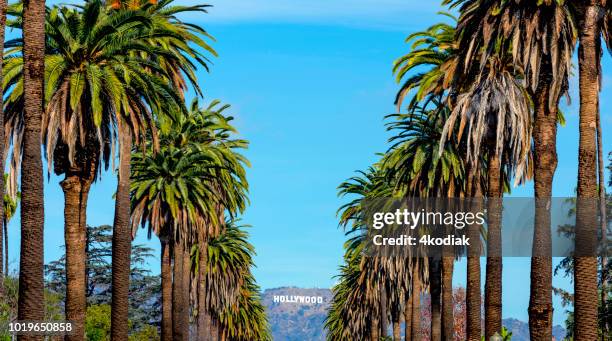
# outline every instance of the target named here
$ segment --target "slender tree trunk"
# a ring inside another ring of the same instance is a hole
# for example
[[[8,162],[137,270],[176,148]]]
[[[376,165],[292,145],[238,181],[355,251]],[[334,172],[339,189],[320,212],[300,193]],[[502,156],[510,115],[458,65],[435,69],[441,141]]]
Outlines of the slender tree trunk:
[[[472,242],[472,246],[468,248],[467,263],[466,305],[467,314],[466,319],[466,336],[468,341],[481,341],[481,278],[480,255],[480,228],[474,224],[468,227],[469,238]],[[470,209],[476,212],[480,210],[482,196],[477,170],[470,168],[468,175],[468,194],[472,199],[469,203]]]
[[[370,331],[371,333],[370,338],[371,336],[371,341],[380,341],[380,334],[379,317],[374,314],[371,321],[371,329]]]
[[[552,70],[549,62],[543,61],[540,74],[540,82],[534,98],[535,116],[533,135],[534,145],[534,172],[535,208],[534,231],[531,265],[531,275],[529,315],[530,338],[535,341],[548,341],[552,339],[552,318],[553,314],[552,297],[551,217],[549,208],[551,203],[552,183],[557,164],[556,142],[557,122],[557,113],[556,108],[558,100],[553,109],[549,104],[550,91],[549,87],[552,81]]]
[[[66,296],[65,309],[66,319],[74,323],[74,333],[65,336],[65,340],[73,341],[84,340],[84,322],[86,311],[86,261],[86,247],[87,243],[86,210],[88,196],[94,173],[94,168],[89,171],[79,168],[68,170],[61,185],[64,192],[65,202],[64,212],[65,226],[66,274]]]
[[[211,337],[210,340],[212,341],[216,341],[220,340],[220,330],[219,323],[217,319],[213,318],[212,321],[211,325],[211,329],[210,333]]]
[[[3,228],[0,228],[0,299],[4,299],[4,280],[5,274],[7,270],[4,270],[4,242],[3,238],[4,238]]]
[[[188,294],[184,292],[183,279],[183,256],[184,254],[182,242],[175,242],[173,249],[173,259],[174,257],[172,296],[173,302],[172,306],[173,312],[172,317],[173,337],[173,341],[185,341],[188,339],[183,336],[187,326],[184,320],[184,312],[186,308],[183,303],[183,296]]]
[[[167,237],[161,237],[161,274],[162,296],[162,311],[161,334],[161,341],[172,341],[172,269],[170,249],[171,248]]]
[[[597,138],[598,160],[599,197],[600,219],[600,224],[602,243],[602,247],[608,240],[608,234],[606,206],[607,199],[605,186],[603,149],[601,121],[601,113],[598,113],[597,118]],[[609,273],[607,269],[608,259],[608,250],[604,247],[602,249],[601,262],[602,276],[601,295],[601,309],[605,312],[609,311],[607,300],[609,279]],[[609,322],[610,318],[603,318],[601,322],[602,336],[602,341],[607,341],[603,338],[610,333],[610,327]]]
[[[411,340],[421,340],[422,335],[421,318],[421,282],[419,261],[418,259],[414,270],[412,286],[412,305],[411,330]]]
[[[454,316],[453,285],[454,257],[450,256],[445,256],[442,260],[442,331],[443,335],[442,336],[443,340],[454,340]]]
[[[503,191],[502,187],[501,160],[494,150],[489,151],[488,170],[488,184],[487,203],[488,225],[487,248],[486,278],[485,287],[485,340],[489,340],[496,332],[501,334],[502,322],[502,245],[501,235],[502,213],[502,204],[501,200]]]
[[[574,333],[576,340],[597,340],[598,313],[597,308],[598,292],[597,283],[598,279],[596,251],[597,237],[597,206],[596,202],[598,197],[597,184],[597,148],[596,133],[597,117],[599,113],[599,90],[601,65],[601,20],[604,15],[601,0],[584,0],[586,7],[580,20],[580,40],[578,57],[579,61],[580,110],[579,129],[580,134],[579,143],[576,225],[576,246],[574,264],[574,320]]]
[[[112,293],[111,316],[111,340],[116,341],[124,341],[128,339],[128,316],[131,250],[131,232],[129,223],[130,217],[130,169],[132,138],[130,130],[126,123],[120,121],[119,125],[120,153],[120,161],[115,206],[115,214],[112,239]]]
[[[211,322],[212,323],[207,303],[207,291],[206,270],[208,266],[208,255],[207,250],[208,246],[206,242],[200,242],[198,273],[199,280],[198,283],[198,318],[197,322],[198,332],[197,341],[210,341]]]
[[[0,0],[0,51],[4,51],[6,14],[7,8],[7,0]],[[3,228],[0,232],[0,271],[0,291],[4,293],[4,287],[3,283],[4,277],[8,272],[8,266],[2,270],[2,267],[5,262],[8,263],[3,257],[3,239],[8,237],[2,232],[7,230]],[[5,160],[5,147],[4,142],[5,138],[4,129],[4,125],[3,100],[0,95],[0,160]],[[0,174],[0,200],[0,217],[4,217],[4,202],[3,200],[5,191],[4,174]],[[3,93],[2,83],[3,67],[3,54],[0,54],[0,93]],[[2,166],[6,165],[3,161]]]
[[[441,305],[441,274],[442,268],[441,263],[441,259],[430,258],[430,270],[429,268],[430,279],[431,312],[431,341],[442,341]]]
[[[392,328],[393,340],[401,340],[401,314],[402,316],[401,304],[399,304],[399,300],[394,304],[392,305],[391,312]]]
[[[404,312],[405,340],[407,341],[412,339],[412,325],[411,316],[413,307],[412,304],[412,297],[413,293],[411,291],[409,296],[408,294],[405,302],[404,311]],[[413,279],[412,282],[412,286],[414,282],[414,280]]]
[[[18,320],[43,320],[45,311],[44,290],[44,245],[43,241],[44,221],[44,207],[43,174],[41,154],[41,124],[43,108],[44,57],[45,45],[45,0],[25,0],[23,4],[24,104],[24,126],[21,183],[22,198],[21,203],[21,234],[18,313]],[[41,336],[20,335],[17,340],[43,340]]]
[[[185,328],[183,334],[184,340],[191,340],[190,331],[191,302],[190,298],[191,286],[191,269],[190,248],[186,247],[183,251],[183,274],[182,272],[183,277],[182,281],[184,294],[182,297],[182,302],[181,304],[185,307],[182,314],[184,314],[182,318],[185,324],[184,326]]]
[[[4,266],[5,270],[4,277],[8,276],[10,272],[9,267],[9,254],[8,249],[9,251],[9,246],[8,227],[9,221],[8,219],[4,219],[3,225],[4,233]]]
[[[380,317],[381,337],[386,338],[388,335],[388,310],[387,297],[387,293],[384,281],[382,281],[380,291],[381,298],[380,303]]]
[[[393,321],[392,320],[393,336],[393,340],[399,341],[400,339],[401,341],[401,325],[399,313]]]

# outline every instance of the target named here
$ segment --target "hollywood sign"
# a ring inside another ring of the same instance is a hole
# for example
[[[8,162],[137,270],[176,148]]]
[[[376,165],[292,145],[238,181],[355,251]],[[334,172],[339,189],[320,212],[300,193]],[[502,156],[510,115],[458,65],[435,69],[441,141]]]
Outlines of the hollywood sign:
[[[278,295],[273,295],[273,303],[289,303],[312,304],[323,304],[323,297],[319,296],[298,296]]]

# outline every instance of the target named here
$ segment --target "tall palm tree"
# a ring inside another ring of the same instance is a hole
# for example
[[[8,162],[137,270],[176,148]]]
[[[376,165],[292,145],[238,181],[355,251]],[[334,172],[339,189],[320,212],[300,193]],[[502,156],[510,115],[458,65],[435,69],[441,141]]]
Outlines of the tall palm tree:
[[[174,286],[176,295],[183,296],[183,292],[178,288],[187,284],[179,282],[185,273],[190,273],[192,267],[187,264],[187,269],[180,269],[184,264],[176,259],[184,259],[185,249],[190,250],[193,245],[205,250],[209,239],[219,234],[222,229],[219,207],[224,207],[231,216],[245,208],[247,185],[244,166],[249,163],[237,150],[247,147],[247,141],[234,138],[235,130],[231,124],[232,117],[224,114],[229,105],[219,105],[220,101],[212,101],[208,107],[200,108],[197,101],[193,101],[188,114],[176,113],[172,119],[158,122],[162,148],[157,152],[135,153],[132,174],[132,226],[134,234],[139,224],[148,226],[149,234],[154,233],[166,244],[164,252],[172,242],[175,251],[174,268]],[[173,316],[178,325],[174,326],[175,335],[185,329],[186,313],[179,304],[173,308],[180,311]],[[199,333],[206,328],[202,326],[209,311],[198,309]],[[198,289],[204,303],[208,291],[204,281],[198,281]],[[162,292],[170,292],[172,283],[168,276],[162,283]],[[170,297],[164,296],[163,311],[169,312],[171,305]],[[171,336],[167,331],[172,322],[166,319],[162,321],[165,335]],[[203,273],[198,277],[205,277],[206,262],[199,262],[198,266]],[[185,298],[174,295],[175,300],[184,302]],[[164,267],[162,262],[162,273],[171,271]],[[199,260],[204,260],[206,255],[202,254]],[[167,319],[171,315],[163,313]]]
[[[128,303],[129,291],[131,252],[131,235],[129,226],[130,216],[130,212],[129,208],[130,202],[129,192],[130,180],[130,167],[132,147],[132,133],[125,122],[121,121],[118,124],[119,147],[120,157],[119,164],[117,189],[115,197],[115,212],[113,225],[112,246],[112,281],[111,286],[112,290],[111,313],[111,340],[123,340],[127,339],[128,333]]]
[[[44,320],[44,257],[43,253],[44,207],[43,175],[40,145],[40,139],[43,110],[43,87],[45,67],[44,62],[45,38],[45,0],[40,0],[24,1],[23,10],[23,28],[24,102],[23,123],[24,127],[21,174],[21,237],[19,283],[18,314],[18,320]],[[19,337],[20,340],[36,340],[42,338],[24,335]],[[14,145],[13,148],[22,149]]]
[[[4,243],[4,255],[3,257],[4,261],[3,265],[5,269],[3,275],[6,277],[9,273],[9,258],[8,251],[9,247],[8,228],[9,223],[16,213],[18,202],[20,198],[20,192],[16,192],[14,197],[13,197],[7,193],[4,194],[3,206],[3,210],[4,214],[2,219]],[[5,173],[5,182],[8,175]]]
[[[506,179],[503,168],[507,168],[512,174],[517,184],[523,182],[531,176],[530,170],[532,113],[528,95],[522,84],[521,75],[516,73],[509,54],[489,58],[485,66],[485,75],[479,77],[474,81],[469,81],[469,87],[456,96],[456,102],[442,135],[443,142],[450,133],[459,135],[466,134],[467,156],[471,168],[477,169],[483,154],[487,155],[486,166],[486,187],[488,220],[487,228],[487,256],[485,294],[485,339],[501,332],[502,325],[501,278],[502,273],[501,242],[501,198],[504,191]]]
[[[334,291],[334,302],[326,323],[331,335],[340,339],[356,335],[368,336],[374,340],[384,334],[383,326],[388,313],[381,303],[389,299],[405,303],[405,297],[386,294],[400,289],[404,293],[411,292],[413,299],[413,309],[420,307],[420,287],[421,269],[425,270],[429,262],[417,255],[403,259],[393,259],[393,257],[372,257],[363,255],[367,230],[367,212],[364,205],[368,198],[416,196],[426,197],[431,193],[453,196],[462,191],[463,163],[455,150],[455,145],[447,144],[444,149],[446,153],[438,154],[440,140],[444,119],[449,113],[443,109],[436,115],[418,107],[418,110],[406,115],[390,115],[397,119],[389,124],[389,129],[398,130],[396,137],[392,139],[393,145],[381,162],[382,171],[374,167],[340,186],[340,195],[357,195],[356,199],[341,207],[339,211],[342,225],[349,227],[347,234],[354,235],[346,243],[345,264],[342,268],[341,283]],[[413,316],[413,338],[418,338],[420,317]],[[393,274],[403,270],[402,281],[390,284]],[[439,325],[432,325],[432,334],[441,338],[441,329]],[[373,316],[371,325],[362,325],[363,316]],[[440,307],[433,308],[432,313],[440,316]],[[410,272],[412,276],[412,289],[409,280],[408,269],[417,269]]]
[[[405,79],[396,97],[396,103],[399,111],[405,98],[414,90],[415,92],[408,106],[408,111],[415,111],[420,106],[426,108],[435,107],[442,104],[441,99],[446,93],[449,86],[455,77],[454,72],[457,67],[456,62],[456,53],[455,30],[454,26],[444,23],[440,23],[429,27],[426,31],[413,33],[405,41],[412,44],[408,53],[395,61],[393,71],[396,75],[396,81],[401,82]],[[445,280],[437,281],[433,284],[446,283],[442,287],[442,316],[443,336],[452,338],[453,328],[452,277],[453,270],[454,256],[443,257],[442,266],[435,268],[441,270]],[[432,321],[437,324],[439,322],[437,308],[438,297],[433,300],[434,313]],[[425,72],[420,71],[412,76],[411,71],[423,66],[429,67]],[[468,273],[469,278],[479,277],[480,273]],[[455,17],[447,13],[441,13],[455,22]],[[481,288],[471,288],[470,292],[479,293]],[[473,264],[474,258],[470,258],[469,262]],[[435,284],[431,289],[437,289]],[[437,273],[431,273],[437,275],[433,278],[438,278]],[[480,334],[479,330],[473,334]],[[435,266],[435,261],[430,263]],[[467,283],[474,283],[472,280]]]
[[[4,51],[5,35],[5,31],[8,1],[4,0],[0,0],[0,51]],[[4,165],[5,155],[5,150],[3,141],[5,140],[4,128],[4,115],[2,109],[2,99],[0,99],[0,142],[0,156],[1,164]],[[3,278],[8,270],[7,268],[2,271],[3,263],[3,238],[8,238],[4,232],[3,226],[0,226],[0,251],[0,291],[3,291]],[[0,194],[4,196],[5,190],[5,178],[3,175],[0,179]],[[0,84],[2,84],[2,66],[4,57],[2,52],[0,59]],[[0,205],[0,217],[4,217],[4,205]],[[0,93],[3,93],[1,87],[0,89]]]
[[[529,320],[531,336],[533,340],[550,340],[552,331],[552,269],[550,223],[550,213],[547,209],[552,193],[552,182],[557,163],[556,148],[556,139],[558,108],[560,97],[567,91],[571,60],[576,38],[575,30],[568,6],[568,2],[547,0],[535,2],[530,1],[464,0],[447,0],[444,2],[459,8],[461,14],[459,21],[461,61],[458,65],[486,65],[486,61],[493,55],[512,51],[513,63],[522,69],[529,94],[533,102],[534,110],[533,144],[534,160],[534,183],[536,202],[535,224],[531,273]]]
[[[387,334],[383,327],[388,314],[387,303],[393,305],[405,301],[403,294],[408,286],[407,265],[403,257],[389,257],[366,254],[366,243],[368,230],[366,205],[370,199],[394,196],[393,188],[382,170],[377,165],[339,185],[339,196],[357,196],[339,209],[340,223],[344,227],[349,238],[345,244],[345,264],[341,268],[341,283],[334,288],[334,301],[326,322],[329,332],[328,337],[341,340],[350,339],[357,337],[363,339],[377,340]]]
[[[396,131],[395,136],[391,138],[392,146],[385,156],[383,163],[384,167],[396,179],[398,190],[408,196],[425,198],[434,197],[446,197],[451,198],[463,196],[464,186],[465,165],[461,149],[455,144],[440,145],[440,140],[444,126],[444,122],[449,113],[448,109],[435,99],[430,102],[436,105],[437,109],[427,110],[416,106],[410,114],[397,114],[388,116],[395,119],[388,124],[388,129]],[[429,259],[430,292],[432,299],[432,323],[431,327],[432,339],[453,339],[454,327],[452,292],[452,278],[455,250],[444,248],[441,260],[433,258]],[[444,152],[438,154],[441,145]]]
[[[596,339],[598,314],[596,305],[592,304],[598,299],[597,274],[597,259],[594,254],[597,232],[597,207],[595,198],[599,197],[597,179],[602,180],[602,156],[598,151],[598,142],[601,146],[601,135],[598,135],[599,125],[599,94],[601,82],[601,42],[602,34],[610,47],[610,33],[603,30],[610,18],[610,7],[605,0],[591,0],[589,1],[579,1],[574,4],[579,30],[579,47],[578,56],[580,101],[579,140],[577,192],[578,198],[576,216],[576,238],[577,256],[574,261],[574,290],[575,300],[574,323],[574,334],[577,339]],[[601,169],[598,176],[596,168]],[[603,261],[602,268],[606,268]]]
[[[167,329],[172,322],[173,334],[172,339],[184,338],[182,331],[186,330],[188,300],[185,306],[185,294],[184,272],[190,273],[189,262],[186,270],[184,260],[195,237],[196,229],[206,226],[204,221],[215,208],[211,198],[215,198],[214,189],[210,184],[214,179],[206,165],[213,163],[214,159],[207,155],[191,151],[187,153],[182,149],[168,149],[162,148],[157,154],[134,155],[132,195],[133,212],[132,217],[133,224],[149,224],[149,231],[153,231],[164,240],[172,242],[174,266],[173,271],[173,282],[162,282],[163,292],[168,292],[168,286],[173,284],[172,301],[165,295],[163,303],[164,310],[168,311],[171,305],[174,312],[171,321],[161,321]],[[166,330],[164,334],[169,335]]]
[[[150,15],[153,20],[152,36],[148,41],[148,45],[155,47],[176,58],[163,58],[164,54],[152,53],[147,54],[156,64],[161,66],[163,73],[178,89],[182,93],[185,87],[182,76],[182,72],[193,82],[195,90],[199,90],[193,74],[193,66],[187,58],[192,57],[206,67],[200,53],[190,49],[188,44],[190,39],[200,46],[214,52],[205,42],[198,37],[196,33],[206,33],[198,26],[182,22],[173,15],[190,10],[205,12],[206,5],[201,5],[186,7],[165,8],[171,1],[165,1],[161,4],[150,4],[137,6]],[[128,201],[124,207],[116,200],[115,222],[116,232],[113,233],[113,254],[113,309],[114,325],[123,326],[119,329],[113,329],[113,339],[127,339],[127,307],[129,283],[129,258],[124,251],[130,249],[129,244],[131,237],[128,233],[130,212],[129,199],[130,183],[130,165],[129,156],[124,164],[125,175],[122,181],[121,176],[121,163],[117,193],[118,197],[121,190]],[[190,271],[189,266],[189,246],[190,240],[185,238],[174,245],[174,250],[175,257],[174,262],[182,262],[181,273],[174,272],[176,298],[182,297],[179,302],[172,305],[181,312],[173,324],[174,339],[181,340],[189,338],[188,328],[189,298],[188,294],[189,290]],[[173,34],[181,39],[155,39],[155,31],[174,25]],[[192,221],[196,231],[202,230],[204,226],[200,217],[198,222]],[[120,242],[122,251],[115,245],[115,241]],[[161,54],[162,58],[154,58]],[[155,132],[153,138],[155,147]],[[131,153],[131,149],[125,151]]]
[[[355,324],[349,312],[355,315],[363,316],[364,312],[361,312],[367,307],[362,304],[358,305],[348,305],[350,296],[360,274],[360,260],[356,257],[349,258],[345,257],[345,264],[341,265],[339,279],[338,283],[332,289],[333,296],[328,314],[325,320],[325,327],[327,330],[327,340],[342,341],[346,341],[354,339],[355,337],[367,340],[366,336],[365,326],[359,324],[359,329],[355,330]]]
[[[197,305],[204,304],[209,313],[219,324],[219,336],[212,339],[249,340],[270,340],[266,318],[258,294],[252,290],[257,287],[250,270],[253,265],[254,248],[248,241],[248,233],[244,230],[246,226],[240,226],[236,220],[225,220],[224,229],[220,235],[210,240],[208,244],[207,255],[207,269],[203,272],[206,278],[199,278],[206,283],[206,295],[208,299]],[[194,257],[194,268],[199,272],[199,247]],[[207,333],[206,329],[202,331],[198,330],[198,335]]]
[[[221,341],[227,340],[246,341],[254,340],[271,341],[272,337],[269,328],[264,306],[262,305],[260,295],[260,289],[257,285],[252,274],[246,274],[240,291],[238,302],[235,306],[228,309],[219,316],[219,320],[221,324]]]
[[[82,9],[52,8],[47,16],[47,63],[45,98],[47,108],[43,121],[43,135],[50,169],[53,160],[56,173],[66,175],[62,185],[65,195],[65,231],[67,254],[67,274],[68,288],[66,310],[68,318],[80,325],[85,311],[82,263],[84,252],[83,238],[85,227],[87,198],[91,184],[96,178],[102,163],[107,167],[115,141],[115,123],[119,112],[135,106],[127,99],[133,95],[147,93],[145,102],[150,103],[154,112],[169,104],[155,103],[159,97],[180,103],[181,97],[176,90],[185,86],[183,81],[170,86],[164,79],[177,79],[176,69],[170,75],[160,65],[182,61],[188,56],[197,55],[177,32],[185,33],[185,27],[177,28],[171,24],[177,21],[167,21],[164,27],[162,18],[151,18],[148,13],[133,11],[107,11],[99,1],[88,2]],[[23,87],[19,71],[22,66],[21,58],[13,58],[7,62],[7,75],[5,83],[10,92],[7,108],[8,123],[13,132],[13,139],[18,140],[21,133],[20,115]],[[159,42],[165,39],[172,48],[165,49],[151,44],[151,40]],[[182,70],[191,76],[195,65],[185,62]],[[12,54],[19,53],[20,41],[11,41]],[[131,122],[139,124],[137,120],[151,120],[150,113],[139,110],[147,115]],[[145,55],[155,55],[156,65],[145,59]],[[79,30],[69,29],[74,21],[78,22]],[[137,79],[138,84],[127,84],[126,79]],[[82,339],[82,333],[77,332],[71,338]],[[132,75],[124,75],[121,70],[131,71]],[[200,30],[199,26],[194,27],[190,32]],[[76,119],[80,124],[69,124]]]
[[[445,23],[439,23],[429,27],[424,31],[415,32],[407,37],[405,41],[410,44],[410,51],[393,62],[393,70],[397,83],[401,83],[401,87],[396,96],[395,103],[399,112],[406,97],[414,93],[408,105],[408,110],[413,110],[416,106],[426,107],[432,99],[441,99],[454,77],[454,70],[458,67],[454,64],[456,59],[455,26]],[[454,23],[457,19],[450,14],[444,12],[440,14],[449,17]],[[421,69],[426,66],[425,72]]]

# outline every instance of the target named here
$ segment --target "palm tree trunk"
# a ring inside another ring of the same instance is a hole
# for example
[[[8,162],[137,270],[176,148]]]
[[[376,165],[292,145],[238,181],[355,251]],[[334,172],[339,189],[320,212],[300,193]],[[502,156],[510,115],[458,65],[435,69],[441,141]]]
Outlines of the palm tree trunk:
[[[371,336],[371,341],[380,341],[380,334],[379,317],[375,313],[372,317],[371,324],[371,329],[370,331],[371,333],[370,338]]]
[[[5,271],[3,267],[4,265],[4,258],[3,260],[4,253],[3,228],[0,228],[0,299],[4,298],[4,283]]]
[[[65,227],[66,271],[66,296],[65,309],[66,319],[74,323],[74,333],[65,336],[65,340],[70,341],[84,340],[84,322],[86,310],[86,262],[82,261],[86,258],[87,235],[86,218],[86,211],[87,201],[94,173],[93,167],[89,173],[80,168],[69,169],[61,185],[64,192],[65,202],[64,213]]]
[[[4,276],[8,276],[10,272],[9,267],[9,256],[8,251],[9,247],[8,230],[8,226],[9,222],[8,219],[4,219],[3,226],[4,234],[4,267],[5,271]]]
[[[401,307],[394,307],[392,310],[392,322],[393,340],[397,341],[401,340]]]
[[[381,286],[380,293],[381,298],[380,299],[380,317],[381,337],[386,338],[388,335],[388,318],[387,320],[388,313],[387,294],[386,287],[384,281],[381,281],[380,286]]]
[[[445,256],[442,260],[442,324],[443,340],[454,340],[454,316],[453,285],[454,257],[450,256]]]
[[[161,341],[172,341],[172,270],[170,249],[171,249],[167,236],[160,238],[161,244],[161,274],[162,296],[162,310],[161,333]]]
[[[480,248],[472,243],[472,247],[468,248],[467,263],[466,306],[467,315],[466,318],[466,336],[468,341],[481,341],[481,279],[480,256]],[[480,207],[481,191],[478,174],[475,169],[470,168],[468,175],[468,195],[474,199],[468,204],[473,211],[479,211]],[[468,227],[469,239],[475,243],[480,241],[480,230],[478,226],[473,225]]]
[[[212,318],[211,328],[211,332],[210,333],[211,337],[210,340],[212,341],[216,341],[220,340],[221,329],[220,328],[218,319]]]
[[[183,264],[184,266],[183,258],[184,254],[182,242],[174,243],[173,252],[174,263],[173,270],[172,296],[173,302],[172,307],[173,311],[172,318],[173,336],[172,340],[177,341],[184,341],[188,339],[184,335],[187,325],[184,319],[186,306],[183,304],[184,302],[183,296],[185,295],[183,281]]]
[[[6,14],[7,8],[7,0],[0,0],[0,51],[4,51]],[[0,291],[4,293],[4,285],[3,283],[4,277],[8,272],[8,266],[3,269],[2,268],[5,262],[9,263],[3,259],[3,239],[8,237],[2,232],[7,230],[5,229],[1,229],[0,234]],[[0,95],[0,160],[4,160],[5,151],[4,141],[5,137],[4,130],[4,115],[2,110],[3,106],[3,100]],[[0,180],[0,204],[0,217],[4,217],[4,204],[3,199],[5,191],[4,177],[1,173]],[[2,67],[3,63],[3,54],[0,54],[0,93],[3,93],[2,85],[2,77],[3,71]],[[5,165],[4,161],[1,165]]]
[[[128,315],[129,297],[131,250],[131,232],[129,223],[130,217],[130,169],[132,138],[130,130],[126,123],[120,121],[119,125],[120,153],[119,171],[115,205],[115,214],[112,239],[112,293],[111,316],[111,340],[116,341],[123,341],[128,339]]]
[[[191,300],[191,267],[190,248],[186,247],[183,251],[184,252],[182,260],[183,260],[183,278],[182,282],[184,295],[183,296],[182,305],[185,307],[183,311],[184,316],[182,318],[185,324],[184,336],[184,340],[191,340],[190,332]]]
[[[441,306],[441,259],[430,258],[430,270],[429,268],[430,279],[431,312],[431,341],[442,341]]]
[[[557,164],[556,142],[557,120],[556,102],[553,109],[549,104],[550,98],[550,85],[552,81],[552,69],[549,62],[545,60],[541,64],[540,82],[534,98],[535,115],[533,135],[534,145],[534,189],[536,201],[535,206],[534,233],[532,250],[529,315],[530,338],[535,341],[544,340],[548,341],[552,339],[552,274],[551,241],[551,217],[549,209],[552,191],[552,183]]]
[[[575,313],[574,335],[577,340],[596,340],[598,336],[597,330],[598,320],[597,311],[598,289],[597,261],[595,248],[597,243],[597,208],[596,201],[598,197],[597,184],[597,146],[596,135],[597,118],[599,111],[599,89],[601,73],[600,59],[601,53],[601,20],[604,14],[601,0],[584,1],[586,5],[579,21],[580,24],[579,67],[580,109],[579,129],[580,135],[579,141],[577,194],[578,198],[576,214],[576,246],[574,264],[574,283]]]
[[[404,332],[405,337],[404,338],[406,341],[411,340],[412,336],[412,325],[411,316],[413,307],[412,306],[412,296],[407,296],[405,303],[404,310],[404,318],[405,334]],[[413,282],[411,283],[414,283],[414,279]],[[412,295],[412,293],[409,294]]]
[[[413,275],[412,290],[412,306],[411,329],[411,340],[421,340],[422,333],[421,326],[421,286],[420,268],[417,260]]]
[[[392,322],[393,334],[393,340],[397,340],[397,341],[401,340],[401,323],[399,319],[397,320],[395,320]],[[399,318],[399,316],[397,317]]]
[[[206,271],[208,264],[208,252],[207,254],[208,247],[207,242],[201,241],[199,248],[199,256],[198,275],[199,279],[198,284],[198,315],[197,324],[198,330],[197,341],[209,341],[212,321],[208,309],[206,297],[207,292]]]
[[[601,236],[603,240],[602,243],[608,240],[606,204],[606,194],[604,172],[604,164],[601,120],[601,113],[598,113],[597,118],[597,138],[598,160],[599,197],[600,219]],[[608,260],[607,249],[603,248],[601,257],[602,281],[601,290],[600,288],[601,295],[600,299],[602,304],[601,310],[605,312],[608,311],[607,295],[608,291],[609,273],[607,269]],[[604,336],[610,334],[610,330],[609,319],[603,318],[601,322],[602,337],[602,341],[605,341]]]
[[[501,334],[502,322],[502,263],[501,250],[502,246],[501,237],[502,209],[501,200],[502,196],[501,163],[501,159],[494,150],[489,151],[488,170],[487,208],[488,220],[487,253],[485,292],[485,340],[489,340],[496,332]]]
[[[41,154],[41,124],[43,108],[44,57],[45,45],[45,0],[27,0],[23,2],[24,78],[24,126],[21,183],[22,198],[21,203],[21,233],[18,314],[18,320],[43,320],[45,311],[44,296],[44,244],[43,240],[44,222],[44,207],[43,174]],[[43,340],[41,336],[20,335],[17,340]]]

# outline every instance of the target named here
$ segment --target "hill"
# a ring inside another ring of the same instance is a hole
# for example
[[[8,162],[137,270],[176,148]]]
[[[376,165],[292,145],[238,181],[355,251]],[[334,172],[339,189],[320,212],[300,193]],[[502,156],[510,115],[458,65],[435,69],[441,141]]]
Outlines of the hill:
[[[282,287],[265,290],[262,295],[263,304],[266,308],[273,335],[275,341],[325,341],[324,321],[332,296],[330,289],[321,289],[317,288],[307,289],[292,287]],[[529,330],[528,323],[512,318],[502,320],[504,325],[513,332],[512,341],[529,341]],[[553,336],[559,341],[565,336],[565,329],[556,325],[553,329]],[[314,297],[316,303],[312,303]],[[316,300],[320,297],[320,303]]]

